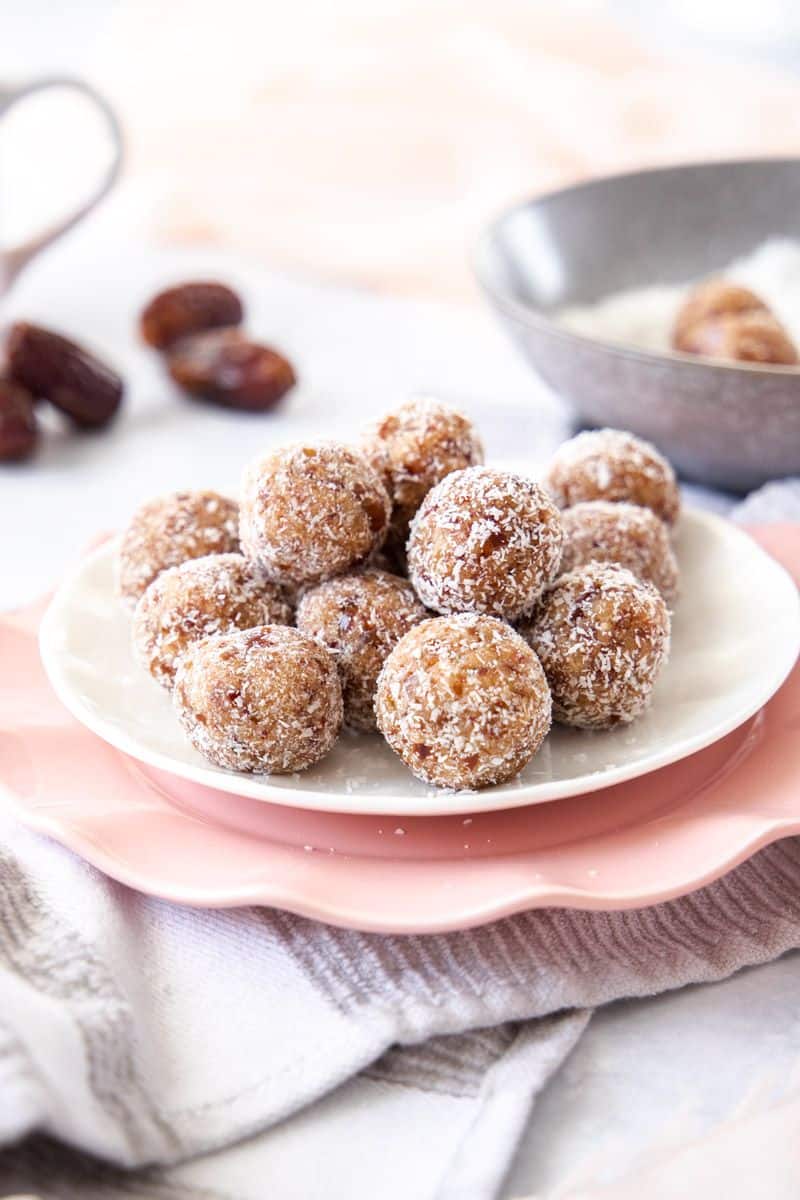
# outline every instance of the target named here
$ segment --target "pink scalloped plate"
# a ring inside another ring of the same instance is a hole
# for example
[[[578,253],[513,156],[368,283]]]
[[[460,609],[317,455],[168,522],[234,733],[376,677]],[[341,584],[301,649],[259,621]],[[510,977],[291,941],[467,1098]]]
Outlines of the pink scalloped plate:
[[[74,720],[56,698],[39,663],[36,634],[41,608],[0,620],[0,796],[27,825],[53,837],[117,880],[150,894],[196,906],[272,905],[342,926],[383,932],[418,933],[471,927],[527,908],[556,905],[598,910],[646,906],[693,890],[721,875],[768,842],[800,831],[800,667],[756,716],[706,749],[653,773],[607,789],[542,805],[479,813],[400,818],[310,811],[239,797],[135,763]],[[759,529],[758,540],[800,580],[800,527],[782,525]]]

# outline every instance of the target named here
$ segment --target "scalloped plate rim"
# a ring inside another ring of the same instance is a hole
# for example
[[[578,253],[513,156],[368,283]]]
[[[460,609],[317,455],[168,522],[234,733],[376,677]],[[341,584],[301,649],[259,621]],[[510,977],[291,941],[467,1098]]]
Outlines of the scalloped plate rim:
[[[27,827],[45,835],[78,854],[117,882],[160,899],[197,908],[221,909],[255,905],[274,907],[342,928],[374,933],[410,935],[444,933],[481,926],[534,908],[558,907],[583,911],[616,911],[647,907],[691,893],[715,881],[765,847],[782,838],[800,834],[800,818],[778,818],[757,825],[713,865],[665,888],[656,886],[650,891],[592,891],[572,885],[518,885],[509,892],[466,911],[463,907],[449,916],[438,915],[428,920],[415,919],[411,924],[399,917],[390,918],[340,904],[308,901],[299,888],[269,886],[267,881],[238,888],[208,888],[204,893],[196,886],[188,888],[175,887],[162,880],[154,883],[151,877],[100,847],[94,840],[52,814],[27,809],[11,796],[11,805]]]

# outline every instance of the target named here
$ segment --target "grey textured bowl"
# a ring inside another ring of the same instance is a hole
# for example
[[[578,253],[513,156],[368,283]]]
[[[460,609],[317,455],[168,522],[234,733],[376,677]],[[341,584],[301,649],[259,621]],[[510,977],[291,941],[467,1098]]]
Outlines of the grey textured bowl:
[[[493,223],[478,244],[475,266],[479,281],[500,318],[540,376],[589,424],[627,428],[656,442],[687,478],[745,492],[771,479],[800,473],[800,368],[734,364],[675,353],[659,353],[592,339],[558,326],[550,314],[565,306],[591,303],[619,289],[681,282],[709,275],[773,237],[800,238],[800,160],[757,160],[668,168],[606,178],[575,186],[516,206]]]

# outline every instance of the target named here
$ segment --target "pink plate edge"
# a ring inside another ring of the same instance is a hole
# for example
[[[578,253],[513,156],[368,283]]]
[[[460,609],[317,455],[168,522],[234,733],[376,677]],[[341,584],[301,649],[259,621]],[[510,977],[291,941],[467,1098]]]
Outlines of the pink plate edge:
[[[592,891],[575,887],[530,884],[494,901],[470,908],[461,907],[457,913],[409,923],[401,918],[392,919],[336,903],[316,904],[307,900],[301,892],[264,883],[239,889],[178,888],[166,880],[156,880],[103,850],[96,843],[67,824],[39,813],[32,817],[28,810],[11,802],[24,824],[80,855],[112,879],[141,893],[190,907],[227,909],[253,905],[273,907],[338,927],[369,933],[412,935],[444,933],[473,928],[532,909],[557,907],[586,911],[616,911],[649,907],[693,892],[717,880],[767,846],[787,836],[800,835],[800,818],[775,820],[755,827],[732,848],[728,854],[706,870],[694,873],[666,888],[657,886],[648,892]]]

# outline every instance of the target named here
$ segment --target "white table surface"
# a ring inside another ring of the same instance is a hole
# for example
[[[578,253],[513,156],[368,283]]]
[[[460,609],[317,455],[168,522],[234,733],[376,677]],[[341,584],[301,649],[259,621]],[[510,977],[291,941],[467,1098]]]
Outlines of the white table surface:
[[[484,312],[380,298],[279,279],[222,256],[187,254],[144,248],[136,218],[141,196],[121,194],[93,221],[34,264],[3,303],[3,320],[21,316],[39,320],[94,344],[120,366],[130,385],[124,413],[107,434],[75,435],[53,418],[39,456],[27,465],[0,468],[0,607],[16,606],[44,592],[96,532],[123,524],[132,508],[147,496],[182,485],[234,487],[243,461],[266,445],[301,437],[353,437],[363,422],[420,388],[453,399],[475,414],[485,433],[490,459],[523,461],[534,470],[569,429],[559,403],[540,388]],[[507,1187],[506,1196],[577,1197],[590,1185],[609,1184],[654,1161],[676,1162],[672,1147],[711,1137],[701,1160],[714,1164],[714,1178],[722,1182],[733,1161],[725,1139],[730,1121],[779,1118],[785,1103],[800,1095],[800,954],[715,985],[611,1006],[596,1016],[574,1055],[538,1102]],[[264,416],[239,415],[191,403],[171,389],[155,357],[137,344],[133,322],[142,301],[161,283],[198,274],[222,277],[243,289],[253,332],[283,348],[297,363],[302,384],[280,412]],[[738,1168],[725,1183],[727,1197],[751,1196],[750,1183]],[[769,1200],[797,1195],[797,1174],[789,1191],[774,1182]]]

